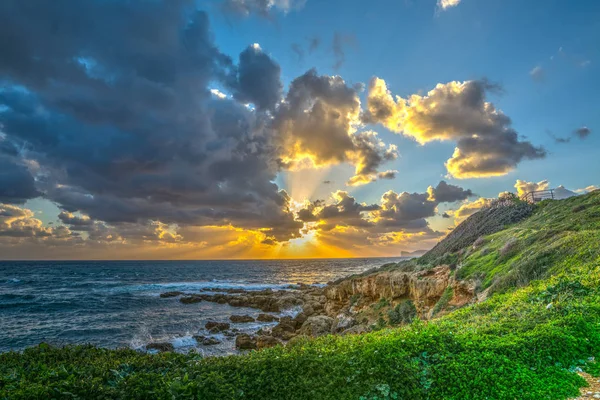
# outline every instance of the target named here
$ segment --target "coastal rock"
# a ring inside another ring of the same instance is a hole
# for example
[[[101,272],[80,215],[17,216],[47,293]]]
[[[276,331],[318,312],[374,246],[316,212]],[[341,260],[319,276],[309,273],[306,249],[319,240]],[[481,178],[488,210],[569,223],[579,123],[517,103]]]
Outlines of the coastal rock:
[[[237,349],[244,350],[248,350],[257,349],[257,343],[256,338],[253,337],[247,334],[241,334],[236,337],[236,341],[235,345]]]
[[[300,312],[295,316],[293,320],[294,326],[297,329],[301,327],[308,318],[308,317],[304,312]]]
[[[229,329],[231,324],[227,323],[221,322],[210,321],[205,324],[205,328],[210,331],[215,332],[221,332]]]
[[[297,336],[295,332],[291,332],[285,331],[281,333],[280,338],[285,341],[288,341]]]
[[[258,349],[268,348],[269,347],[273,347],[281,343],[274,337],[272,336],[268,336],[262,335],[264,336],[259,336],[256,341],[256,345]]]
[[[198,343],[203,345],[205,346],[216,345],[221,343],[222,342],[216,339],[216,338],[204,336],[194,336],[194,338]]]
[[[338,314],[333,321],[331,329],[331,333],[336,334],[347,330],[357,324],[355,318],[350,315],[346,314]]]
[[[438,301],[448,286],[454,282],[450,267],[445,264],[431,269],[420,271],[405,271],[401,270],[387,271],[355,278],[347,279],[325,288],[325,295],[327,299],[325,310],[328,315],[336,315],[344,307],[348,305],[351,297],[357,295],[361,295],[367,304],[384,298],[389,299],[411,299],[415,305],[420,315],[426,317],[429,311]]]
[[[352,327],[341,332],[340,335],[356,334],[360,334],[367,333],[371,330],[369,328],[363,325],[356,325]]]
[[[272,322],[279,321],[279,318],[276,317],[272,315],[268,314],[260,313],[256,319],[256,320],[262,322]]]
[[[151,343],[147,345],[146,346],[146,350],[157,350],[160,352],[170,352],[174,351],[174,347],[173,344],[166,342],[158,342],[154,343]]]
[[[271,329],[271,335],[275,337],[278,337],[283,338],[285,333],[294,333],[296,329],[295,328],[291,323],[285,322],[280,322],[280,323]]]
[[[326,335],[330,333],[333,322],[333,318],[326,316],[310,316],[302,326],[299,331],[299,333],[304,335],[316,337]]]
[[[230,317],[230,321],[234,323],[244,323],[255,322],[255,320],[253,317],[246,315],[233,315],[231,316]]]
[[[169,292],[161,293],[160,296],[162,298],[166,298],[177,297],[184,294],[183,292],[179,291],[171,291]]]
[[[182,297],[179,299],[179,301],[184,304],[189,304],[198,303],[202,301],[202,298],[199,296],[192,295],[194,296],[190,296]]]
[[[303,308],[303,312],[307,317],[311,316],[316,313],[315,312],[314,307],[309,303],[310,304],[306,304]]]

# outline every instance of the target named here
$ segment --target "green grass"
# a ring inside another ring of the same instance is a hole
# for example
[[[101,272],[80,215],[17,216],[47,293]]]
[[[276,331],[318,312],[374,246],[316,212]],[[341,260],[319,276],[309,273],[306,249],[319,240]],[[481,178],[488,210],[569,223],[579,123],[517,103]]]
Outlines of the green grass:
[[[542,203],[529,218],[485,238],[485,243],[476,249],[470,248],[457,258],[457,276],[481,280],[482,288],[491,287],[494,294],[484,302],[458,310],[428,322],[417,321],[400,328],[390,328],[364,335],[327,337],[301,341],[292,346],[268,349],[246,355],[204,359],[196,354],[170,354],[148,355],[129,350],[108,350],[85,346],[55,348],[44,345],[16,353],[0,353],[0,399],[373,399],[564,399],[576,395],[584,382],[573,370],[578,366],[598,374],[598,364],[586,364],[589,357],[600,357],[600,192],[563,201]],[[510,238],[515,238],[515,246],[502,255],[501,250]]]

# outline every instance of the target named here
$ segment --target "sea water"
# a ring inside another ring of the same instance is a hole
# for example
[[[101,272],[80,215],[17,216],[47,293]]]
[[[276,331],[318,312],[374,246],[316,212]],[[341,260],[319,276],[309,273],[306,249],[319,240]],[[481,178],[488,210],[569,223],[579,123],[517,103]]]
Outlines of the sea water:
[[[234,339],[219,334],[213,336],[223,343],[215,346],[200,346],[192,336],[208,334],[203,327],[208,320],[229,322],[229,316],[247,314],[255,317],[262,311],[208,302],[182,305],[177,298],[160,298],[161,292],[180,291],[192,293],[214,293],[220,289],[262,290],[268,288],[280,290],[298,283],[323,285],[330,281],[392,262],[398,262],[401,258],[367,258],[361,259],[263,260],[227,261],[12,261],[0,262],[0,352],[23,349],[44,342],[55,345],[88,344],[111,348],[127,347],[141,350],[150,342],[169,342],[180,352],[195,350],[209,355],[234,353]],[[258,323],[231,324],[242,332],[253,333],[268,324]],[[294,315],[299,309],[290,309],[278,314]]]

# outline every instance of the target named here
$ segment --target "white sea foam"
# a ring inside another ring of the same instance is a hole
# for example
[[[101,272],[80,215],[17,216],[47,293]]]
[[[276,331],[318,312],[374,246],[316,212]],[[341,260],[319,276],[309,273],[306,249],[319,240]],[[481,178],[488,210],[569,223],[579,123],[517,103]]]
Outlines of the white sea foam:
[[[174,347],[176,349],[180,348],[195,347],[197,344],[196,340],[191,336],[187,335],[182,337],[177,337],[171,340],[171,343]]]
[[[287,283],[275,284],[251,283],[236,281],[214,280],[212,281],[186,282],[178,282],[160,283],[132,285],[109,289],[112,291],[139,292],[155,292],[159,293],[165,291],[212,291],[235,289],[240,289],[248,291],[257,291],[269,289],[276,290],[286,290],[297,286]]]

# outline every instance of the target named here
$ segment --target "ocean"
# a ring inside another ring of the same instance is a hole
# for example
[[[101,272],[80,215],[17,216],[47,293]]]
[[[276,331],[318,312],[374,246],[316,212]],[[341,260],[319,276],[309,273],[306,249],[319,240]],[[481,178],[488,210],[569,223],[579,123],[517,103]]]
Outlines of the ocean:
[[[161,292],[180,291],[195,293],[236,288],[251,290],[273,289],[279,290],[298,283],[323,285],[330,281],[391,262],[398,262],[402,258],[366,258],[357,259],[264,260],[222,261],[0,261],[0,352],[17,351],[45,342],[55,345],[78,344],[91,344],[104,347],[143,349],[146,344],[154,342],[170,342],[178,352],[199,351],[207,356],[234,353],[234,339],[218,335],[214,338],[222,342],[215,346],[201,346],[192,336],[205,334],[204,325],[209,320],[229,322],[229,316],[246,314],[256,317],[260,311],[209,302],[182,305],[177,298],[160,298]],[[242,332],[252,333],[269,323],[231,324]],[[294,315],[299,309],[283,310],[281,314]]]

